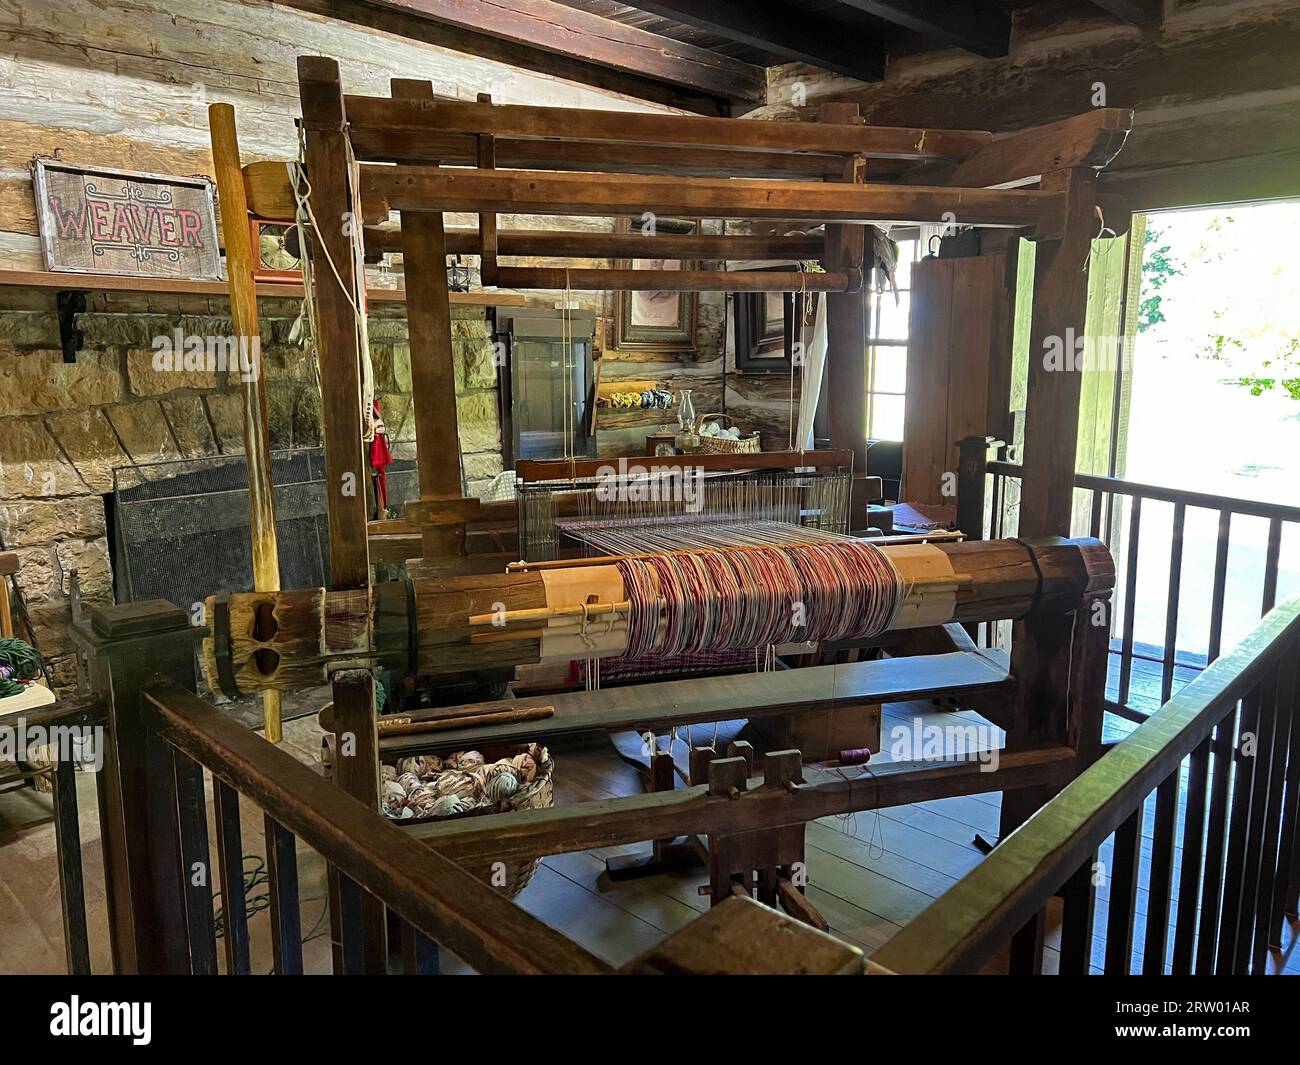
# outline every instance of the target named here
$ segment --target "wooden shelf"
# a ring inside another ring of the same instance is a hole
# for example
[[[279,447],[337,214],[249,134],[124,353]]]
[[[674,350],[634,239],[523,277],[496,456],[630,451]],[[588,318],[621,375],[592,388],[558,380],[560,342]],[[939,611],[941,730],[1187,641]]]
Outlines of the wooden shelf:
[[[135,293],[148,293],[229,297],[229,291],[225,281],[173,279],[63,272],[0,270],[0,287],[7,287]],[[526,298],[520,294],[488,292],[449,293],[451,304],[482,306],[523,306]],[[303,298],[303,285],[293,282],[259,282],[256,287],[258,297],[269,298]],[[406,302],[404,289],[369,289],[368,296],[373,302]]]

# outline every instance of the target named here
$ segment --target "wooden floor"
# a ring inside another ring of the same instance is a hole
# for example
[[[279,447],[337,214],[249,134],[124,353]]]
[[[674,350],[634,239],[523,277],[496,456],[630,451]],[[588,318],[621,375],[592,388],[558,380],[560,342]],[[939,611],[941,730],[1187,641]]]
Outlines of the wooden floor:
[[[807,830],[808,897],[839,936],[870,953],[983,859],[973,837],[997,838],[1000,794],[947,799],[812,823]],[[708,905],[697,889],[706,881],[702,871],[612,884],[604,874],[605,858],[644,849],[636,845],[549,857],[517,900],[519,904],[613,964],[626,962],[699,915]],[[56,973],[65,971],[50,796],[25,790],[0,794],[0,973]],[[604,738],[556,751],[557,805],[641,792],[641,776]],[[94,781],[90,774],[78,774],[93,966],[107,972],[108,957]],[[326,972],[331,967],[323,869],[320,858],[300,845],[301,898],[307,972]],[[885,750],[873,763],[887,760],[891,727],[911,728],[916,717],[926,725],[983,723],[974,713],[944,711],[929,703],[889,704],[884,715]],[[317,766],[320,732],[313,716],[286,724],[286,748],[306,763]],[[261,813],[245,802],[242,808],[247,875],[256,871],[264,853]],[[271,970],[268,916],[264,909],[250,919],[254,972]],[[1104,915],[1099,913],[1094,964],[1101,964]],[[467,971],[453,958],[443,958],[444,972]],[[1055,965],[1054,931],[1045,966],[1050,972]],[[1300,973],[1300,961],[1293,950],[1287,971]],[[1150,848],[1151,812],[1148,808],[1145,847]],[[1146,913],[1145,887],[1137,900],[1140,914]],[[1142,920],[1139,916],[1137,957],[1140,953]],[[675,753],[684,756],[685,744],[679,742]],[[254,885],[249,897],[265,893]]]

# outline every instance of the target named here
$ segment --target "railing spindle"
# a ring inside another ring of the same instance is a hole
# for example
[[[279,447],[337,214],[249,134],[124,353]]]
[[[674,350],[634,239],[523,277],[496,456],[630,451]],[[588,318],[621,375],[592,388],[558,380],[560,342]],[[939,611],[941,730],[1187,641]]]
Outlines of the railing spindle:
[[[213,912],[211,859],[208,838],[202,767],[181,752],[173,750],[173,758],[181,873],[183,880],[191,969],[193,975],[216,975],[218,971]]]
[[[406,921],[401,921],[401,945],[404,971],[406,975],[440,975],[439,948],[432,940]]]
[[[1215,971],[1215,976],[1238,973],[1236,948],[1244,896],[1242,888],[1246,862],[1246,850],[1255,768],[1258,761],[1257,757],[1243,755],[1241,749],[1244,738],[1258,736],[1260,717],[1260,692],[1258,686],[1243,698],[1238,733],[1233,750],[1233,774],[1232,795],[1227,834],[1227,854],[1222,879],[1223,885]]]
[[[1275,883],[1278,873],[1284,796],[1282,791],[1293,719],[1293,698],[1296,676],[1296,657],[1288,656],[1280,664],[1270,689],[1269,724],[1270,737],[1268,754],[1261,753],[1261,769],[1266,770],[1263,784],[1263,814],[1259,845],[1255,851],[1257,866],[1257,886],[1253,897],[1254,935],[1251,953],[1251,971],[1261,974],[1265,972],[1271,929],[1271,917]]]
[[[1095,854],[1064,884],[1061,893],[1063,901],[1062,928],[1060,942],[1060,975],[1088,975],[1090,971],[1095,922],[1096,892],[1094,881],[1094,867],[1097,859]]]
[[[1127,705],[1132,670],[1137,581],[1142,497],[1133,495],[1130,512],[1130,523],[1125,586],[1124,621],[1121,649],[1119,688],[1117,701],[1120,706]]]
[[[1240,713],[1240,705],[1234,705],[1229,714],[1216,726],[1212,747],[1211,790],[1207,822],[1195,970],[1196,975],[1211,975],[1215,970],[1224,882],[1225,857],[1229,816],[1235,797],[1233,786],[1236,738]]]
[[[1117,828],[1114,836],[1106,936],[1104,971],[1106,975],[1129,975],[1132,960],[1139,868],[1141,856],[1141,829],[1144,803]]]
[[[1163,975],[1172,895],[1172,876],[1174,863],[1176,830],[1180,784],[1180,770],[1175,770],[1156,790],[1154,829],[1143,954],[1143,975]]]
[[[343,971],[344,975],[363,975],[366,970],[364,914],[361,889],[352,879],[338,872],[340,923],[342,947]]]
[[[268,815],[265,815],[267,860],[275,973],[282,975],[301,975],[303,971],[301,918],[295,836]]]
[[[1221,652],[1222,631],[1230,541],[1232,512],[1222,509],[1219,513],[1214,574],[1213,579],[1210,630],[1207,652],[1207,664],[1216,660]]]
[[[1268,613],[1275,606],[1278,580],[1279,561],[1283,523],[1281,518],[1275,517],[1270,520],[1265,562],[1261,616]]]
[[[1181,578],[1186,510],[1185,505],[1175,504],[1173,518],[1164,641],[1162,671],[1161,705],[1168,701],[1172,694],[1176,663],[1178,620],[1181,586]]]
[[[69,975],[91,975],[86,914],[84,879],[80,835],[75,763],[71,758],[60,756],[71,752],[55,752],[53,777],[56,851],[58,859],[66,962]]]
[[[1206,846],[1206,806],[1212,739],[1208,735],[1194,750],[1189,761],[1188,790],[1184,823],[1178,894],[1178,904],[1171,967],[1172,975],[1188,975],[1192,974],[1200,892],[1202,864]]]
[[[1276,720],[1275,710],[1278,682],[1277,666],[1268,671],[1259,688],[1258,714],[1251,780],[1251,796],[1240,903],[1241,911],[1234,954],[1234,972],[1249,973],[1252,965],[1256,899],[1260,876],[1265,824],[1268,810],[1270,785],[1269,772],[1272,761]]]
[[[1099,489],[1093,489],[1090,519],[1090,537],[1100,538],[1101,534],[1103,505],[1105,494]]]
[[[1298,671],[1290,688],[1290,724],[1284,792],[1285,802],[1281,819],[1281,833],[1274,895],[1271,902],[1269,923],[1271,944],[1280,947],[1286,912],[1294,912],[1296,892],[1300,892],[1300,786],[1300,671]],[[1291,647],[1292,662],[1300,655],[1300,643]]]
[[[213,799],[220,882],[223,904],[223,939],[227,975],[249,975],[251,971],[249,937],[244,886],[241,830],[238,792],[217,776],[213,776]]]

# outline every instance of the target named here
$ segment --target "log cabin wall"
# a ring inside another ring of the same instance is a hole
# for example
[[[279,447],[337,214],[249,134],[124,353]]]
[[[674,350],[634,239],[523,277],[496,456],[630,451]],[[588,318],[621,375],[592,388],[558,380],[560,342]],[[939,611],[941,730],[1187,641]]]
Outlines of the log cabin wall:
[[[1293,0],[1165,0],[1163,21],[1159,27],[1141,28],[1104,14],[1097,4],[1050,1],[1014,11],[1009,56],[986,60],[954,49],[892,54],[883,81],[868,84],[794,63],[769,71],[768,108],[793,109],[810,121],[827,101],[856,101],[868,122],[1012,131],[1054,121],[1099,105],[1135,108],[1135,126],[1118,158],[1101,176],[1100,191],[1124,195],[1134,210],[1300,194],[1300,37],[1300,4]]]
[[[217,100],[234,103],[245,162],[294,156],[298,105],[297,55],[317,53],[339,58],[348,91],[387,95],[392,76],[429,78],[437,93],[469,100],[486,91],[498,102],[654,110],[666,109],[495,62],[389,36],[263,2],[228,0],[62,0],[0,5],[0,271],[42,270],[29,160],[59,152],[69,162],[178,175],[212,174],[206,107]],[[67,638],[69,572],[75,565],[87,603],[112,602],[112,576],[103,502],[116,466],[242,451],[238,386],[213,374],[161,374],[151,370],[151,338],[181,329],[187,334],[228,335],[231,331],[227,299],[160,294],[89,294],[89,311],[77,320],[87,339],[75,365],[62,363],[54,290],[0,286],[0,536],[23,560],[19,578],[61,694],[75,686],[75,664]],[[453,322],[461,444],[471,493],[501,470],[501,437],[490,325],[480,308],[454,307]],[[273,448],[308,447],[320,444],[320,402],[305,355],[287,339],[298,301],[265,299],[260,307]],[[399,457],[412,457],[414,429],[410,411],[410,355],[402,303],[376,305],[369,335],[379,398]],[[658,368],[674,387],[688,387],[695,376],[720,389],[721,295],[702,298],[697,359],[670,359]],[[502,228],[604,228],[600,220],[504,216]],[[396,286],[398,277],[374,275],[370,284]],[[472,216],[452,216],[449,225],[474,225]],[[627,375],[642,376],[638,363],[625,362]],[[613,301],[592,293],[603,308]]]

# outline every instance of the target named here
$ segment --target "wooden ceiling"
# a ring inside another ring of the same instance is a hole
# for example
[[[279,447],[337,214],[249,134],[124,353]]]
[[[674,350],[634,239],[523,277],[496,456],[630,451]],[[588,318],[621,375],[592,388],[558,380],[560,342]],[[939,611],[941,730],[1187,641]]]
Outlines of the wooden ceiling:
[[[619,92],[707,113],[728,113],[733,105],[750,105],[764,101],[768,66],[797,62],[867,81],[881,79],[889,53],[956,47],[987,58],[1007,55],[1014,11],[1055,0],[801,0],[797,3],[751,0],[517,0],[277,0],[288,5]],[[1159,23],[1161,0],[1093,0],[1092,6],[1126,21],[1147,25]]]

